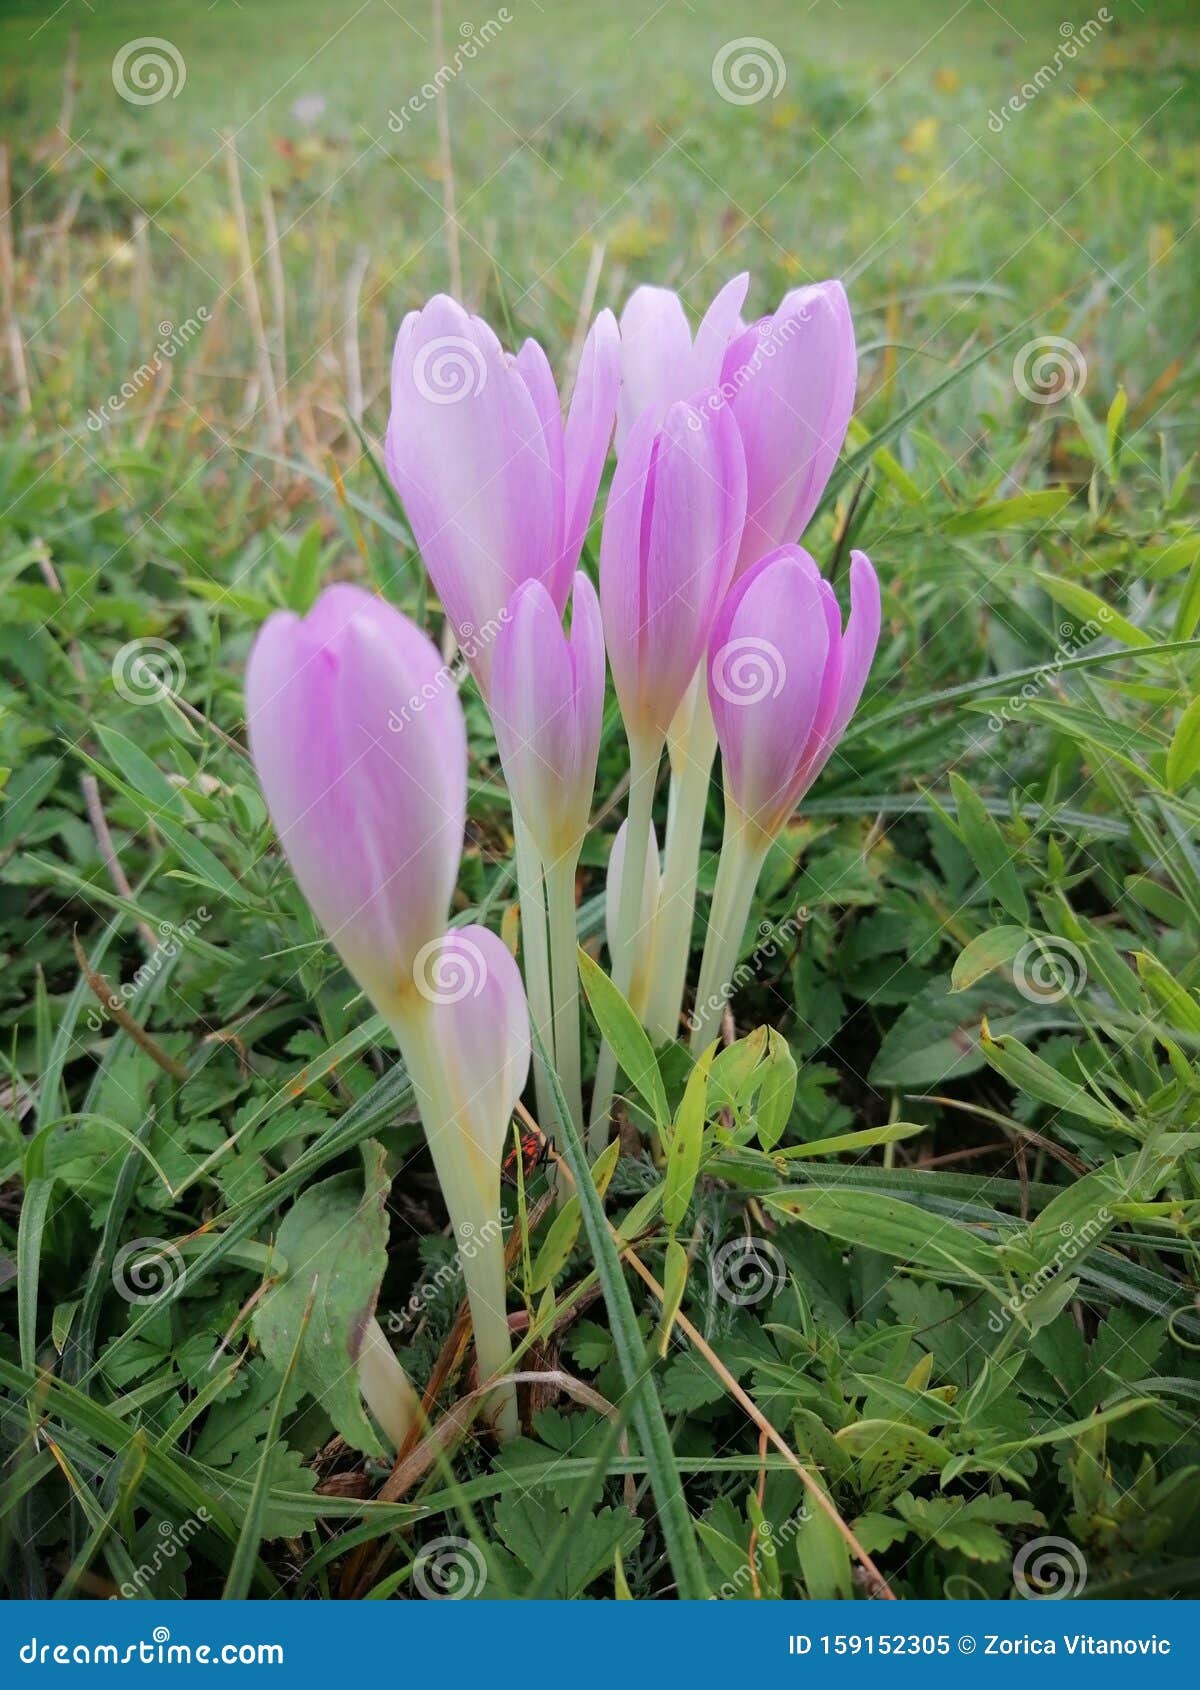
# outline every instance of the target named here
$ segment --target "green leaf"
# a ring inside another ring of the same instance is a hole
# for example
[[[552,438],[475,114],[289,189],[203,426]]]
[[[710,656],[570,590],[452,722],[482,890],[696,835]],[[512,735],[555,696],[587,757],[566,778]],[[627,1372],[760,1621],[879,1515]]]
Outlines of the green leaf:
[[[718,1041],[713,1041],[696,1061],[688,1080],[673,1127],[667,1164],[662,1210],[665,1221],[673,1229],[681,1223],[689,1205],[699,1169],[704,1130],[708,1079]]]
[[[1015,528],[1027,523],[1042,524],[1049,521],[1071,502],[1074,494],[1071,488],[1052,488],[1024,494],[966,511],[955,513],[939,525],[943,533],[956,536]]]
[[[686,1288],[689,1266],[687,1252],[676,1238],[672,1237],[667,1241],[663,1275],[664,1296],[659,1341],[659,1356],[664,1357],[668,1351],[673,1323],[681,1305]]]
[[[988,1063],[1020,1090],[1053,1107],[1065,1110],[1111,1130],[1123,1125],[1115,1111],[1105,1107],[1080,1084],[1069,1079],[1027,1049],[1021,1042],[1011,1035],[992,1036],[985,1017],[980,1035],[980,1047]]]
[[[1179,791],[1189,783],[1200,769],[1200,694],[1186,708],[1175,730],[1166,758],[1166,778],[1168,786],[1174,791]]]
[[[1097,633],[1116,639],[1129,646],[1147,646],[1153,643],[1152,636],[1123,617],[1095,593],[1079,584],[1044,572],[1034,571],[1032,576],[1050,597],[1087,623],[1095,623]]]
[[[990,930],[970,941],[955,960],[951,975],[950,991],[955,993],[962,992],[990,973],[1010,962],[1027,940],[1027,931],[1024,927],[1002,926]]]
[[[573,1193],[565,1201],[554,1220],[532,1266],[530,1280],[530,1293],[536,1294],[546,1288],[566,1265],[577,1240],[582,1220],[578,1195]]]
[[[366,1184],[361,1173],[341,1174],[312,1186],[293,1204],[279,1229],[278,1246],[289,1265],[286,1277],[264,1297],[255,1314],[254,1329],[266,1357],[281,1372],[302,1335],[305,1340],[298,1352],[297,1376],[302,1388],[318,1399],[347,1443],[365,1453],[380,1456],[387,1453],[364,1413],[355,1363],[366,1326],[372,1317],[386,1261],[388,1180],[381,1146],[373,1145],[364,1148]]]
[[[683,1490],[661,1402],[657,1392],[620,1259],[588,1167],[584,1147],[552,1065],[547,1063],[535,1026],[533,1034],[559,1114],[564,1144],[564,1155],[576,1184],[588,1239],[603,1290],[624,1385],[633,1398],[633,1415],[658,1509],[658,1517],[680,1600],[706,1599],[708,1593],[692,1521]]]
[[[778,1143],[789,1123],[797,1089],[798,1072],[796,1063],[787,1042],[779,1032],[772,1028],[769,1032],[766,1058],[760,1071],[762,1076],[756,1106],[756,1122],[759,1141],[764,1151],[770,1151]]]
[[[786,1187],[763,1195],[763,1203],[786,1220],[800,1222],[841,1241],[873,1250],[905,1263],[930,1269],[944,1276],[949,1269],[974,1282],[995,1277],[999,1269],[995,1248],[961,1225],[901,1200],[872,1192],[817,1186]]]
[[[964,843],[983,879],[987,895],[996,900],[1019,922],[1026,923],[1029,917],[1028,903],[1010,850],[997,824],[988,813],[979,797],[961,776],[952,771],[950,782],[956,805],[956,812]]]
[[[224,1600],[244,1600],[249,1594],[262,1537],[271,1467],[278,1445],[285,1403],[300,1355],[317,1291],[315,1282],[301,1316],[295,1338],[273,1406],[271,1418],[253,1483],[250,1499],[222,1595]]]
[[[588,1002],[601,1033],[617,1058],[619,1065],[651,1110],[660,1132],[664,1132],[670,1117],[665,1088],[650,1040],[627,1001],[600,967],[580,946],[578,956],[581,979]]]

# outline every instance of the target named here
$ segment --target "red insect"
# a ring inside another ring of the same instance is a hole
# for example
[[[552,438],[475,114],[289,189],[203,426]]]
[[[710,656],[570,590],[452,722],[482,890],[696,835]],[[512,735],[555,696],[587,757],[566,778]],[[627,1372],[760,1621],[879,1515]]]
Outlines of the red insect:
[[[514,1185],[518,1184],[517,1169],[519,1159],[525,1180],[530,1179],[537,1169],[547,1163],[553,1146],[553,1140],[537,1131],[521,1128],[519,1143],[508,1150],[503,1161],[501,1172],[503,1180]]]

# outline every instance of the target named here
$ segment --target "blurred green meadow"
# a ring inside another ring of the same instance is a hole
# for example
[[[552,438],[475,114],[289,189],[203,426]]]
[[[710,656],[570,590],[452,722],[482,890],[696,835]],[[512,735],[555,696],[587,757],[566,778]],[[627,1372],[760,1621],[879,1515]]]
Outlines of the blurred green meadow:
[[[382,1324],[440,1421],[468,1382],[446,1216],[389,1040],[318,933],[276,851],[243,747],[242,670],[255,629],[274,606],[306,607],[326,579],[362,579],[444,634],[381,460],[391,342],[402,314],[452,284],[515,345],[530,333],[568,370],[590,316],[648,280],[678,288],[696,317],[727,278],[749,268],[755,313],[804,281],[843,276],[859,330],[859,400],[845,455],[805,543],[840,587],[850,546],[868,550],[884,584],[885,631],[859,719],[764,873],[689,1218],[682,1309],[724,1370],[676,1329],[659,1344],[660,1304],[627,1272],[709,1588],[723,1597],[939,1596],[1027,1596],[1024,1549],[1047,1535],[1070,1541],[1074,1585],[1116,1595],[1195,1595],[1200,1476],[1196,1221],[1200,1190],[1200,552],[1196,508],[1200,16],[1187,3],[1117,0],[1071,17],[979,0],[620,4],[447,5],[439,43],[425,2],[0,5],[0,358],[6,374],[0,420],[0,952],[0,1581],[9,1595],[423,1596],[421,1545],[452,1534],[474,1595],[671,1597],[676,1573],[648,1488],[662,1458],[623,1443],[629,1388],[612,1337],[611,1266],[540,1214],[510,1265],[526,1365],[586,1382],[525,1400],[525,1437],[499,1455],[461,1428],[400,1485],[302,1348],[295,1373],[261,1336],[254,1309],[281,1281],[279,1228],[328,1181],[386,1201],[387,1226],[354,1237]],[[508,807],[484,710],[468,686],[472,812],[456,911],[516,936]],[[664,1277],[647,1101],[625,1084],[625,1150],[605,1198],[616,1225],[639,1203],[640,1259]],[[580,940],[600,957],[604,868],[621,802],[590,837],[579,882]],[[749,1238],[756,1285],[732,1295],[713,1264]],[[606,730],[597,800],[616,791],[627,766],[617,721]],[[781,1123],[765,1100],[783,1050],[797,1074]],[[701,889],[711,891],[722,808],[714,785]],[[688,1065],[672,1050],[660,1062],[673,1107]],[[421,91],[443,66],[444,120]],[[761,1453],[764,1418],[792,1452]],[[335,1298],[324,1342],[346,1343]]]

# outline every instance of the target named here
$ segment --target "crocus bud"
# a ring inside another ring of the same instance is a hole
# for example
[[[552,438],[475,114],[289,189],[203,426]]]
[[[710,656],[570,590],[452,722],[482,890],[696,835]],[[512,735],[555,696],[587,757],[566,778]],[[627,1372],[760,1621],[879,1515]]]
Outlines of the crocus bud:
[[[430,1150],[450,1214],[471,1309],[481,1382],[508,1369],[511,1353],[506,1307],[504,1247],[499,1208],[501,1167],[509,1121],[528,1077],[530,1058],[529,1017],[519,967],[502,941],[486,928],[474,925],[452,930],[427,950],[416,985],[428,1004],[425,1021],[414,1019],[401,1033],[409,1069],[416,1087]],[[509,1438],[517,1432],[516,1397],[510,1384],[497,1391],[492,1409],[500,1437]]]
[[[660,867],[657,835],[652,823],[649,829],[642,896],[634,942],[634,964],[628,1000],[635,1013],[641,1016],[649,989],[653,966],[655,933],[660,891]],[[605,891],[606,935],[611,957],[616,955],[621,890],[629,823],[624,821],[618,831],[609,857]]]
[[[617,414],[617,443],[619,448],[636,420],[647,410],[660,428],[671,403],[715,386],[720,378],[724,356],[729,342],[746,328],[740,315],[749,285],[749,275],[744,272],[728,282],[711,303],[694,340],[679,296],[669,289],[642,285],[629,297],[620,317],[621,383]]]
[[[768,841],[779,831],[831,755],[858,704],[876,648],[880,627],[880,599],[877,578],[866,554],[853,552],[850,571],[851,611],[844,633],[835,594],[805,550],[786,545],[764,557],[733,586],[715,623],[708,659],[709,696],[722,757],[727,798],[759,837]]]
[[[740,437],[728,407],[672,403],[660,431],[646,411],[630,431],[618,459],[605,514],[600,557],[600,593],[608,656],[629,739],[658,750],[703,655],[719,607],[729,585],[741,537],[745,506],[745,466]]]
[[[604,640],[599,603],[590,580],[580,571],[575,577],[570,636],[564,635],[560,613],[542,583],[528,580],[513,595],[495,648],[490,705],[497,740],[511,796],[546,863],[578,856],[591,810],[603,713],[605,672]]]
[[[719,393],[732,409],[742,437],[747,468],[747,514],[737,565],[739,576],[774,547],[799,540],[812,517],[842,447],[852,412],[856,382],[856,351],[853,325],[843,285],[834,279],[788,293],[776,312],[732,338],[723,357]]]
[[[387,466],[434,584],[485,697],[489,694],[494,643],[503,613],[516,587],[528,579],[540,580],[560,614],[565,605],[589,521],[612,430],[619,377],[618,332],[610,311],[600,313],[585,343],[565,428],[554,378],[542,347],[529,339],[515,359],[506,354],[489,326],[441,294],[402,321],[392,362],[392,407],[386,446]]]
[[[256,639],[247,671],[246,692],[250,749],[273,822],[304,896],[358,982],[388,1018],[411,991],[415,958],[444,929],[461,855],[466,803],[466,737],[461,705],[436,648],[410,621],[382,600],[352,585],[326,588],[304,619],[283,611],[270,617]]]
[[[434,1006],[432,1024],[442,1075],[453,1114],[462,1129],[472,1178],[481,1194],[498,1201],[500,1173],[509,1122],[527,1080],[530,1063],[530,1028],[525,993],[517,963],[499,936],[482,926],[470,925],[448,931],[431,954],[419,984]]]

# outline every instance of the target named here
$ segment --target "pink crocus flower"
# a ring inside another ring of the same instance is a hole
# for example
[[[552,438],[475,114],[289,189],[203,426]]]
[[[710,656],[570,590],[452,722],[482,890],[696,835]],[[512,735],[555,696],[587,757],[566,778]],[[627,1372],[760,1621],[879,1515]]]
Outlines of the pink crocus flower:
[[[650,755],[660,752],[672,719],[695,674],[732,575],[741,540],[746,498],[746,469],[740,437],[728,407],[700,401],[671,403],[660,428],[652,411],[645,411],[630,431],[619,454],[605,514],[600,553],[600,594],[609,660],[627,732]]]
[[[768,841],[780,830],[833,753],[858,703],[874,656],[880,629],[880,595],[876,574],[865,553],[852,552],[850,572],[851,613],[843,632],[837,598],[810,556],[798,546],[783,546],[765,556],[735,584],[717,618],[708,655],[709,698],[721,751],[727,798],[756,835]]]
[[[853,325],[843,285],[833,279],[788,292],[776,310],[747,326],[740,316],[750,279],[742,273],[717,293],[693,340],[681,302],[670,289],[642,287],[633,292],[620,318],[622,381],[618,405],[618,443],[646,410],[660,423],[670,403],[713,388],[707,403],[729,405],[741,429],[747,469],[747,516],[736,569],[739,574],[777,545],[798,540],[811,520],[843,444],[852,411],[856,378],[856,351]]]
[[[542,582],[527,580],[513,594],[495,647],[491,691],[491,713],[508,787],[545,864],[579,856],[592,803],[604,705],[605,657],[600,605],[589,577],[576,573],[569,636],[563,630],[561,614]]]
[[[485,697],[489,694],[494,642],[501,618],[515,588],[528,579],[540,580],[561,615],[584,541],[613,428],[619,375],[618,330],[611,311],[600,312],[586,340],[565,425],[554,378],[542,347],[530,338],[514,358],[505,352],[489,326],[446,295],[438,295],[403,319],[392,361],[392,407],[386,443],[387,466],[436,589]]]
[[[306,617],[278,611],[263,625],[252,651],[245,683],[250,749],[273,822],[303,894],[351,972],[386,1016],[409,990],[416,957],[445,927],[462,848],[466,803],[466,738],[462,709],[437,649],[410,621],[381,599],[351,584],[326,588]]]
[[[725,794],[725,828],[694,1009],[692,1048],[698,1054],[714,1036],[734,973],[759,874],[771,844],[836,748],[861,697],[880,632],[880,595],[875,571],[865,554],[853,552],[850,572],[851,612],[843,630],[837,598],[806,551],[790,544],[767,554],[736,583],[718,616],[707,659],[708,696],[722,754]]]

